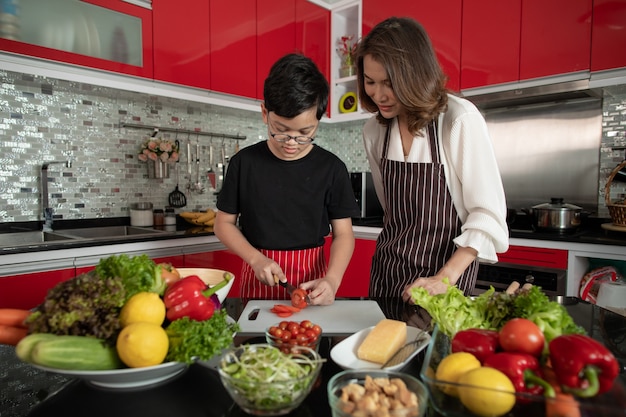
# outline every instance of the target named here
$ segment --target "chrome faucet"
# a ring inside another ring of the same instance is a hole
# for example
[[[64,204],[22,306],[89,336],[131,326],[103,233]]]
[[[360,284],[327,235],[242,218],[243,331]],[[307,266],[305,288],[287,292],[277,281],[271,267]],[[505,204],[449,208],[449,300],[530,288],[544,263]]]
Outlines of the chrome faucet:
[[[66,161],[52,161],[43,163],[41,167],[41,173],[40,177],[41,187],[41,193],[43,213],[43,231],[52,232],[53,216],[54,208],[49,207],[48,184],[48,166],[55,164],[62,164],[67,168],[71,168],[71,160],[69,159]]]

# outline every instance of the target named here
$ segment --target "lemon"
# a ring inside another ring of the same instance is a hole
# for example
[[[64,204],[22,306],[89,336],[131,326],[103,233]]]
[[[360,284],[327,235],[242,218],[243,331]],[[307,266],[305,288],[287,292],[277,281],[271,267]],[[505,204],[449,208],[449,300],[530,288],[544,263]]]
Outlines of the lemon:
[[[166,331],[159,325],[154,323],[140,322],[136,322],[123,327],[117,339],[116,346],[118,355],[124,364],[132,368],[136,368],[157,365],[163,362],[167,354],[169,346],[169,340]]]
[[[438,365],[435,376],[438,381],[447,382],[453,384],[439,384],[439,388],[445,393],[458,398],[458,390],[454,383],[457,383],[460,376],[466,372],[480,367],[481,363],[475,356],[470,353],[464,352],[455,352],[445,357]]]
[[[120,322],[123,328],[131,323],[142,322],[153,323],[160,326],[164,321],[166,314],[166,308],[164,302],[157,293],[151,292],[139,292],[128,299],[122,308],[120,314]]]
[[[515,389],[509,378],[503,373],[497,369],[486,367],[481,367],[464,373],[457,382],[462,385],[459,389],[459,394],[462,404],[475,414],[482,417],[494,417],[501,416],[509,412],[514,407],[516,400],[515,393]]]

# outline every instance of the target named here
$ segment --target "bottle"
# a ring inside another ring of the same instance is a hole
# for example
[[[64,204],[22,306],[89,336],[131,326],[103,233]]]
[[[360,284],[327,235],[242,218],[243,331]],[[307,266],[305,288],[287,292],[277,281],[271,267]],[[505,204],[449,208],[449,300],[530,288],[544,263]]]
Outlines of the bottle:
[[[164,224],[167,225],[176,225],[176,215],[173,207],[166,207],[165,210]]]
[[[158,227],[163,226],[164,222],[164,213],[163,209],[154,209],[153,214],[153,223],[155,227]]]

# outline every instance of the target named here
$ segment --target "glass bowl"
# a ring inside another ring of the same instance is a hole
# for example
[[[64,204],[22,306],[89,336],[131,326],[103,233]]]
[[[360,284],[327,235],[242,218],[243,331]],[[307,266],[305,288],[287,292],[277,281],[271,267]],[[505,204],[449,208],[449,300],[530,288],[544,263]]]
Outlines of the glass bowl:
[[[285,354],[275,347],[268,344],[248,344],[231,349],[223,354],[218,369],[222,383],[225,388],[236,404],[249,414],[260,416],[277,416],[287,414],[298,407],[309,394],[320,373],[323,361],[320,355],[314,350],[308,347],[300,346],[297,353]],[[289,378],[284,378],[285,374],[289,374]]]
[[[444,391],[449,392],[451,387],[463,387],[462,384],[452,383],[439,380],[435,378],[437,368],[442,359],[451,353],[451,347],[450,338],[435,326],[420,373],[421,379],[428,388],[432,407],[440,414],[447,417],[466,417],[475,415],[465,408],[458,398],[445,394]],[[618,377],[610,391],[589,399],[578,399],[581,415],[613,417],[626,416],[626,390]],[[505,417],[540,416],[545,416],[546,400],[543,396],[517,393],[515,405],[511,411],[507,413]],[[474,392],[485,392],[487,397],[493,398],[494,394],[503,394],[495,390],[484,388],[473,387]],[[548,401],[558,402],[559,400],[552,399]]]
[[[267,344],[274,346],[278,348],[285,353],[297,353],[300,347],[306,347],[318,351],[321,338],[321,333],[316,335],[310,334],[307,336],[300,336],[299,334],[304,334],[302,326],[299,326],[302,322],[289,321],[285,321],[285,323],[295,323],[299,329],[300,333],[287,339],[284,339],[271,334],[271,328],[279,328],[281,323],[277,323],[267,328],[265,332],[265,337]],[[310,329],[306,329],[304,330],[312,330]]]
[[[343,401],[341,398],[343,388],[351,384],[356,384],[364,386],[365,382],[367,376],[374,378],[384,378],[391,381],[395,378],[401,379],[408,390],[416,395],[417,403],[416,407],[409,407],[390,410],[387,415],[391,417],[423,417],[428,407],[428,391],[424,384],[415,377],[409,374],[395,371],[383,370],[375,370],[345,370],[333,376],[329,381],[327,386],[328,398],[329,404],[331,408],[333,417],[348,417],[353,415],[350,411],[350,405]],[[372,417],[380,415],[380,405],[376,405],[375,409],[370,413],[359,413],[358,416],[367,417]]]

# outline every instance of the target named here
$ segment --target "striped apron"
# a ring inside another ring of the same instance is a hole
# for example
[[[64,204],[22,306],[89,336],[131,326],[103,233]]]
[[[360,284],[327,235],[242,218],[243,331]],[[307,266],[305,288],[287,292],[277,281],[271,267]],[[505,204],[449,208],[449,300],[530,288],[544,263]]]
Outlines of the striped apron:
[[[326,276],[325,275],[327,267],[324,255],[323,246],[313,248],[298,250],[270,250],[260,249],[261,253],[273,260],[280,266],[290,283],[297,287],[302,283]],[[240,297],[245,300],[252,299],[289,299],[289,296],[284,288],[278,285],[272,286],[267,285],[259,281],[250,265],[244,262],[242,267],[241,278]]]
[[[461,224],[448,189],[437,143],[437,124],[434,120],[427,129],[433,163],[408,163],[386,159],[389,142],[389,128],[386,133],[381,164],[386,210],[383,229],[377,240],[375,253],[373,258],[369,291],[370,298],[401,298],[404,288],[420,277],[427,277],[435,275],[452,255],[455,249],[453,238],[460,234]],[[460,277],[456,285],[468,296],[475,284],[478,270],[478,263],[476,259]]]

